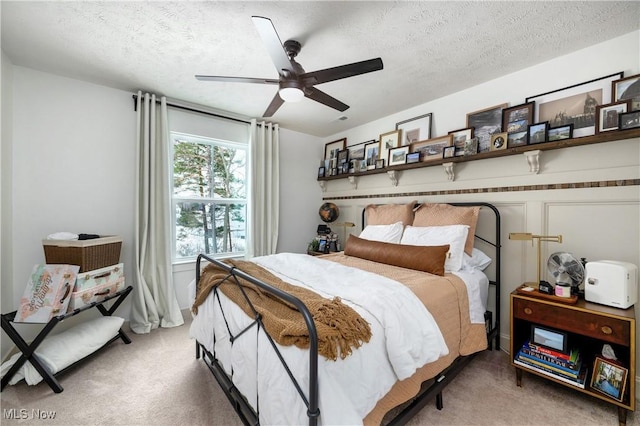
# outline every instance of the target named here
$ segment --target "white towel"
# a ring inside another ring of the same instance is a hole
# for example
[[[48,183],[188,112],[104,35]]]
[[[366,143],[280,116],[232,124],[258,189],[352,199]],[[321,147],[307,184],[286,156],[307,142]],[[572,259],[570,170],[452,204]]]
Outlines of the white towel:
[[[79,236],[76,234],[68,232],[57,232],[47,236],[47,239],[52,240],[78,240]]]

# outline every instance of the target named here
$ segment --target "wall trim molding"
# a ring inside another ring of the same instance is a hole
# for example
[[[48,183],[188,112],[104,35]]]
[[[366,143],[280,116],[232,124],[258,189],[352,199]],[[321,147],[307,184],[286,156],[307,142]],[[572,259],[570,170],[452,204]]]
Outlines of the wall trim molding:
[[[525,185],[507,186],[483,188],[475,188],[448,190],[424,191],[398,193],[376,194],[369,194],[323,197],[323,200],[339,200],[396,197],[411,197],[428,196],[451,195],[508,192],[531,191],[559,190],[574,189],[597,188],[611,187],[640,186],[640,178],[638,179],[630,179],[564,183],[545,184],[533,185]]]

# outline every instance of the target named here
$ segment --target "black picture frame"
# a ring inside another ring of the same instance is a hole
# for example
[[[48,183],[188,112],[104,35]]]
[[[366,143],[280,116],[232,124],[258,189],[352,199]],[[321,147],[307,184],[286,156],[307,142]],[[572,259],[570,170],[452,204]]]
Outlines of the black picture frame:
[[[420,160],[420,153],[418,152],[414,153],[408,153],[406,156],[406,162],[407,164],[418,163]]]
[[[349,158],[349,151],[348,149],[344,149],[339,151],[338,152],[338,167],[341,167],[343,163],[348,162]]]
[[[318,177],[320,178],[325,177],[325,167],[319,167],[318,172]]]
[[[612,103],[612,88],[613,82],[622,78],[623,72],[613,74],[591,80],[526,98],[526,102],[535,102],[534,120],[538,122],[548,121],[553,128],[572,123],[574,124],[573,137],[591,136],[595,134],[595,106]]]
[[[566,332],[544,327],[537,324],[531,324],[531,343],[556,351],[561,352],[565,354],[569,352],[568,345],[568,333]]]
[[[452,158],[455,156],[456,148],[455,146],[447,146],[449,147],[444,147],[443,152],[443,158]]]
[[[547,132],[549,141],[555,141],[569,139],[573,138],[573,123],[562,126],[554,127],[550,127]]]
[[[546,142],[548,141],[548,136],[549,122],[542,122],[540,123],[530,124],[527,131],[528,133],[528,144],[536,144]]]
[[[640,128],[640,110],[638,111],[634,111],[622,114],[619,114],[619,119],[618,130],[625,130],[629,129]]]

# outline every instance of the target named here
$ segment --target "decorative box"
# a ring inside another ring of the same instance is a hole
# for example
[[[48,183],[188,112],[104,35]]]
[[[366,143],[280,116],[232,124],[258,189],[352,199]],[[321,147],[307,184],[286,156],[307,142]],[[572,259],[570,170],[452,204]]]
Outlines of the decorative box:
[[[124,286],[125,279],[124,278],[123,263],[91,271],[79,273],[71,297],[68,310],[71,311],[82,307],[88,304],[102,301],[108,296],[120,291]]]
[[[55,265],[35,265],[29,278],[25,292],[20,301],[20,305],[13,322],[46,323],[52,318],[66,313],[79,268],[77,265],[57,264]]]

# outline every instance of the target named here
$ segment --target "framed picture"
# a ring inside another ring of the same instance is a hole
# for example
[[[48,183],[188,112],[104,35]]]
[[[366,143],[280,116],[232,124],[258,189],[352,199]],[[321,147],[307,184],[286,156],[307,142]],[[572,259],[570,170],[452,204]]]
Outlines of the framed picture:
[[[621,114],[619,116],[619,130],[623,130],[635,128],[640,128],[640,110]]]
[[[452,142],[455,149],[455,156],[464,156],[464,145],[466,140],[474,137],[474,128],[472,127],[470,128],[466,128],[453,131],[449,132],[450,135],[452,135]]]
[[[406,156],[406,163],[409,164],[414,163],[418,163],[420,160],[420,153],[418,152],[414,153],[408,153]]]
[[[545,142],[547,141],[547,134],[549,126],[548,122],[544,122],[540,123],[532,124],[528,126],[528,144],[535,144]]]
[[[449,147],[444,147],[443,154],[443,158],[451,158],[455,156],[456,148],[455,146],[447,146]]]
[[[503,109],[502,126],[503,131],[510,133],[518,133],[527,130],[528,126],[534,122],[533,115],[534,117],[534,102],[529,102],[527,103]]]
[[[349,172],[350,166],[350,162],[347,161],[347,162],[342,163],[342,174],[348,174]]]
[[[491,136],[491,142],[490,149],[491,151],[502,150],[507,148],[507,139],[508,135],[507,132],[505,132],[501,133],[495,134]]]
[[[336,152],[336,150],[340,151],[345,149],[347,140],[348,139],[344,138],[325,144],[324,160],[328,160],[332,158],[331,154]]]
[[[502,104],[467,114],[467,128],[474,127],[474,137],[478,137],[478,143],[477,152],[485,152],[490,150],[490,139],[492,134],[498,133],[502,133],[502,110],[507,107],[507,103]]]
[[[364,160],[365,156],[364,148],[366,144],[377,142],[374,140],[369,140],[364,142],[345,147],[349,152],[348,158],[351,160]]]
[[[338,161],[338,167],[340,167],[346,162],[348,162],[349,158],[349,150],[347,149],[343,149],[338,152],[338,157],[337,155]]]
[[[385,167],[385,160],[383,159],[377,159],[376,161],[375,168],[377,169],[381,169]]]
[[[421,163],[443,158],[443,152],[445,147],[452,146],[452,135],[448,134],[448,135],[423,141],[415,142],[410,145],[410,151],[414,153],[419,153]]]
[[[595,134],[595,112],[596,106],[612,102],[612,82],[622,78],[623,72],[614,74],[546,93],[526,98],[526,102],[535,102],[535,110],[534,119],[539,122],[548,121],[551,127],[557,127],[572,123],[574,124],[573,137],[581,137]]]
[[[623,100],[630,100],[631,102],[630,111],[635,111],[640,110],[640,74],[639,74],[619,79],[612,82],[612,102],[615,102]]]
[[[327,250],[327,240],[325,239],[320,239],[318,249],[319,252],[326,252]]]
[[[610,362],[604,358],[600,357],[595,357],[591,384],[591,388],[596,391],[604,394],[616,400],[621,402],[623,399],[628,377],[628,369],[616,364]]]
[[[325,167],[319,167],[318,172],[318,178],[326,177],[325,176]]]
[[[568,333],[561,331],[548,328],[536,324],[532,324],[531,329],[531,342],[549,349],[564,353],[568,353]]]
[[[400,130],[396,130],[394,131],[385,133],[380,135],[380,145],[378,159],[384,159],[387,164],[388,162],[389,154],[389,150],[396,147],[400,146],[400,139],[402,131]]]
[[[528,132],[526,128],[525,130],[520,132],[514,133],[507,133],[507,148],[511,148],[519,146],[527,145],[528,141]]]
[[[548,141],[554,141],[566,139],[569,139],[573,137],[573,123],[559,127],[549,128],[548,131]]]
[[[363,160],[359,160],[357,164],[358,166],[358,170],[359,172],[363,172],[367,170],[367,163],[365,159],[361,159]]]
[[[432,113],[428,113],[420,116],[396,123],[395,129],[401,131],[403,137],[399,146],[409,145],[414,142],[425,140],[431,138],[431,129]]]
[[[374,142],[365,145],[365,153],[366,169],[368,170],[375,169],[376,163],[377,158],[378,160],[379,148],[379,142]]]
[[[596,108],[596,115],[595,130],[596,134],[604,132],[618,129],[619,121],[618,115],[631,111],[630,107],[631,105],[631,100],[624,100],[602,105],[598,105]]]
[[[478,137],[474,137],[465,141],[464,150],[464,156],[468,156],[477,154],[478,150]]]
[[[389,157],[388,166],[392,166],[406,163],[406,157],[409,152],[409,146],[400,146],[402,147],[392,148],[389,152]]]

